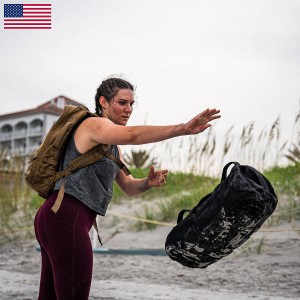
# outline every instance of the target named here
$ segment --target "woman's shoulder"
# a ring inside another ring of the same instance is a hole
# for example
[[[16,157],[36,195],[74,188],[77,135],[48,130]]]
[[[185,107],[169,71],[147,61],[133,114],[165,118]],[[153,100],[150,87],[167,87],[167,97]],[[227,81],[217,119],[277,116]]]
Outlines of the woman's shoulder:
[[[89,134],[89,133],[93,134],[97,133],[102,130],[105,129],[113,124],[114,123],[110,120],[104,117],[90,117],[86,119],[79,125],[78,129],[84,133],[85,134]]]

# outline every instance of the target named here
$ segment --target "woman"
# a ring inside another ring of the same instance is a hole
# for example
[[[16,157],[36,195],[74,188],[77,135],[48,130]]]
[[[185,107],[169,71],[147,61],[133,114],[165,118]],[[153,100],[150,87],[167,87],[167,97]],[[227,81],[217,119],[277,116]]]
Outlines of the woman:
[[[52,213],[51,208],[55,202],[61,181],[56,182],[54,192],[45,202],[39,210],[35,219],[35,229],[37,239],[41,247],[42,265],[39,299],[88,299],[91,284],[93,260],[91,242],[89,236],[89,232],[97,214],[104,216],[112,196],[112,187],[114,179],[126,194],[135,195],[144,192],[150,188],[162,186],[166,183],[168,170],[156,170],[151,166],[147,178],[138,179],[125,175],[112,160],[104,157],[101,161],[81,169],[69,175],[65,183],[65,194],[60,208],[56,214]],[[211,126],[209,122],[220,117],[218,109],[208,109],[197,115],[187,123],[167,126],[125,126],[130,118],[134,104],[134,88],[129,82],[118,78],[109,78],[101,83],[95,97],[96,114],[102,117],[91,117],[83,121],[75,131],[70,141],[61,165],[61,169],[65,168],[70,160],[72,160],[100,143],[114,145],[111,152],[122,160],[121,151],[117,145],[136,145],[161,141],[178,136],[197,134]]]

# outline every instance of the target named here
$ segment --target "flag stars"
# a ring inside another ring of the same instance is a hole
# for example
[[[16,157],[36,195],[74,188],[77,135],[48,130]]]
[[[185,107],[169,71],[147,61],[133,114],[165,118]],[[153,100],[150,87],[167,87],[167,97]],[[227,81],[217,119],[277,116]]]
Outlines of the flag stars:
[[[4,16],[5,18],[14,17],[23,17],[23,5],[21,4],[4,4]]]

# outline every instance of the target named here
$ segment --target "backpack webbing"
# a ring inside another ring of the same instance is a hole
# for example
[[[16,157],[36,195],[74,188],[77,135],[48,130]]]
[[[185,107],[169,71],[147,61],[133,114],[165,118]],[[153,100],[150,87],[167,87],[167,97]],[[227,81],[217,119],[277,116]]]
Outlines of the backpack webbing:
[[[66,177],[76,170],[92,164],[100,160],[105,156],[114,161],[124,172],[127,175],[131,174],[127,167],[125,166],[123,162],[111,153],[110,150],[111,146],[100,144],[89,150],[85,153],[68,163],[68,167],[61,171],[56,173],[55,181],[59,180],[60,178],[64,177],[62,181],[60,189],[56,200],[54,204],[51,209],[55,214],[60,207],[64,195],[65,187],[64,189],[65,181]]]

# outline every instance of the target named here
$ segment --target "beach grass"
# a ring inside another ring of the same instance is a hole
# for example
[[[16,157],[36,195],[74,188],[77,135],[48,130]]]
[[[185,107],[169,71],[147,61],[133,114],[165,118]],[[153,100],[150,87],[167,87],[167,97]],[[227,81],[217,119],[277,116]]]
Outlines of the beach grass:
[[[274,187],[279,199],[278,207],[273,215],[268,220],[268,225],[278,225],[282,220],[294,224],[300,219],[300,127],[300,112],[298,112],[292,131],[292,139],[288,141],[282,141],[280,131],[280,118],[276,119],[269,128],[265,128],[255,133],[255,123],[251,122],[242,128],[239,134],[234,133],[234,126],[229,127],[221,141],[217,141],[216,135],[212,129],[208,130],[205,139],[200,139],[196,136],[191,136],[181,140],[176,148],[167,142],[160,143],[165,156],[172,160],[176,168],[169,170],[166,186],[149,190],[145,193],[138,196],[145,203],[143,212],[138,212],[137,216],[145,219],[161,221],[174,221],[179,211],[183,209],[191,209],[206,195],[212,191],[220,181],[220,173],[225,163],[232,160],[255,167],[267,177]],[[45,201],[29,188],[24,181],[24,159],[15,158],[8,163],[0,154],[0,229],[1,237],[0,241],[11,240],[21,237],[33,237],[33,220],[36,210]],[[125,195],[115,183],[114,188],[112,203],[117,204],[132,200]],[[147,176],[149,169],[133,168],[130,170],[135,178],[143,178]],[[135,226],[139,229],[152,229],[157,225],[144,223]],[[150,161],[156,161],[155,147],[148,157]],[[218,170],[217,174],[211,170]]]

